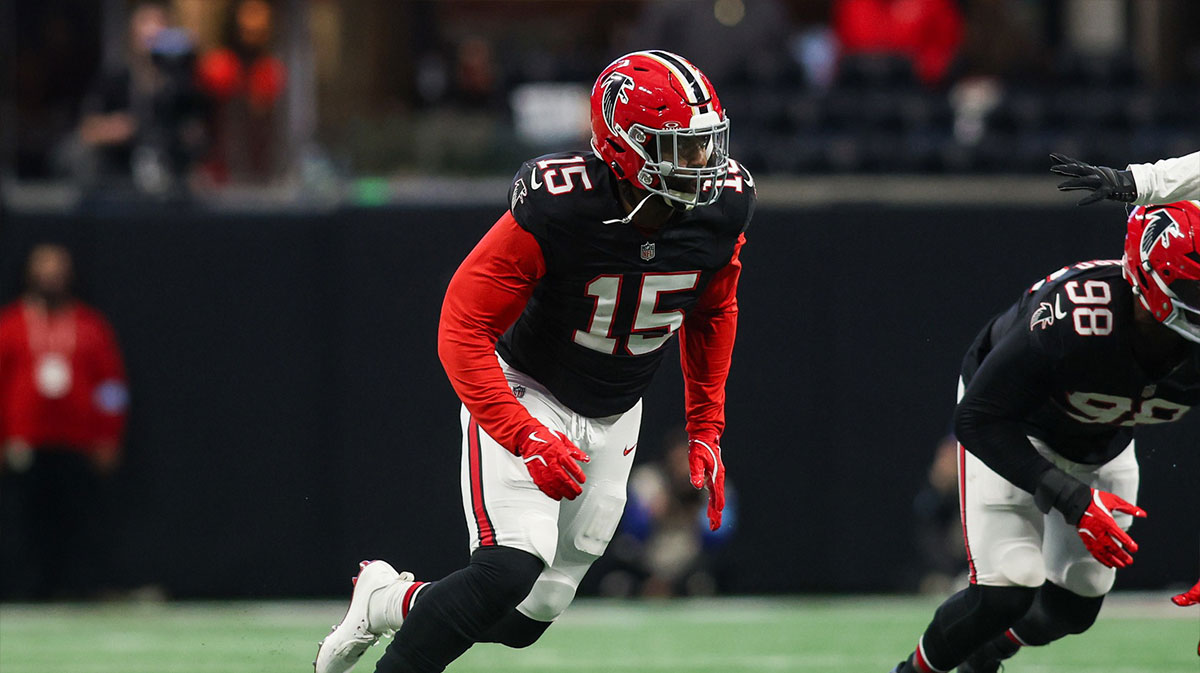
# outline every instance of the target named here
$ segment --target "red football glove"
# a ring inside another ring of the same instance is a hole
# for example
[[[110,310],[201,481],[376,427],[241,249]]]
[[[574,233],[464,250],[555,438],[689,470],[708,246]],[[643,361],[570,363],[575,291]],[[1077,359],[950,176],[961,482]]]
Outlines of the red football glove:
[[[1125,568],[1133,562],[1131,554],[1137,551],[1138,546],[1128,534],[1120,528],[1112,516],[1113,512],[1121,512],[1144,518],[1148,515],[1144,510],[1127,502],[1114,494],[1092,489],[1092,501],[1078,523],[1078,533],[1088,551],[1105,566],[1112,568]]]
[[[1171,598],[1176,605],[1183,607],[1200,604],[1200,581],[1189,590]],[[1200,645],[1198,645],[1197,654],[1200,655]]]
[[[1177,605],[1184,607],[1192,605],[1200,604],[1200,581],[1188,591],[1172,597],[1172,601]]]
[[[578,462],[590,462],[590,457],[571,442],[562,434],[540,425],[526,427],[523,438],[519,440],[516,453],[522,458],[534,482],[543,493],[555,500],[567,499],[572,500],[582,492],[581,484],[587,479]]]
[[[718,437],[706,437],[704,438],[690,438],[688,455],[691,483],[697,489],[707,487],[709,492],[707,514],[710,524],[710,529],[714,531],[720,527],[725,500],[724,491],[725,471],[722,460]]]

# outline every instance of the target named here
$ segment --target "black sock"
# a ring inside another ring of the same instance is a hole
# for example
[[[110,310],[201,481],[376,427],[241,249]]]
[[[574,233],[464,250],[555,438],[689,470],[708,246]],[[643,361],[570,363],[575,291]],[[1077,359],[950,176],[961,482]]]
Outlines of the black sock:
[[[481,637],[480,642],[500,643],[513,648],[524,648],[536,642],[552,623],[535,620],[528,617],[514,609],[495,624]]]
[[[438,673],[482,638],[494,625],[511,612],[528,594],[544,567],[540,559],[524,551],[505,547],[482,547],[474,553],[468,566],[438,581],[423,592],[377,665],[375,673]]]
[[[921,638],[920,647],[910,657],[910,668],[923,673],[927,670],[948,671],[959,665],[975,650],[999,635],[1026,612],[1034,598],[1035,589],[1023,587],[1001,587],[972,585],[947,599],[936,611],[933,619]]]

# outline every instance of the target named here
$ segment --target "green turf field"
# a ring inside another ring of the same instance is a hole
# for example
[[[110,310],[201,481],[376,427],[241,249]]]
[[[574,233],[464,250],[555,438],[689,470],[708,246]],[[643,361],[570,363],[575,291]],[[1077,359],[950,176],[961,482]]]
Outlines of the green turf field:
[[[929,598],[738,599],[641,603],[580,601],[532,648],[518,652],[494,645],[477,646],[448,670],[456,672],[585,672],[589,671],[723,673],[790,671],[809,673],[885,672],[910,649],[937,602]],[[300,673],[310,671],[317,641],[342,614],[344,603],[234,602],[55,606],[0,605],[0,671],[7,673]],[[1195,645],[1200,634],[1200,612],[1173,607],[1165,595],[1112,597],[1097,625],[1087,634],[1021,654],[1007,669],[1008,673],[1144,673],[1200,671]],[[372,649],[355,671],[370,672],[384,645]]]

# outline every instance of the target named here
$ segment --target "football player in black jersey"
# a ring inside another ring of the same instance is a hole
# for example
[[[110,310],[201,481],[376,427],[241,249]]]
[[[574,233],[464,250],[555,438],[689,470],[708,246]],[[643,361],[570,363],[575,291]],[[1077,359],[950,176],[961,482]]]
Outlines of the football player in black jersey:
[[[526,162],[514,178],[506,212],[461,265],[447,290],[439,328],[439,356],[463,405],[461,486],[472,550],[470,565],[436,582],[423,583],[382,561],[364,562],[345,618],[320,645],[315,673],[344,673],[384,634],[396,630],[396,637],[376,666],[379,673],[441,671],[476,642],[498,642],[515,648],[531,645],[569,605],[585,572],[604,551],[624,511],[626,484],[638,442],[642,395],[673,336],[679,331],[692,484],[708,490],[708,517],[713,530],[720,526],[725,491],[720,439],[724,429],[724,390],[736,331],[739,254],[756,199],[750,174],[726,154],[729,122],[708,78],[681,56],[662,51],[628,53],[604,69],[591,92],[593,142],[589,150],[548,155]]]
[[[1145,512],[1136,506],[1138,471],[1132,432],[1139,425],[1176,421],[1200,401],[1200,202],[1182,202],[1137,208],[1129,218],[1123,259],[1079,263],[1055,272],[1029,289],[1016,304],[988,322],[965,356],[955,426],[960,445],[960,505],[970,570],[970,586],[943,602],[909,658],[896,667],[893,673],[993,672],[1022,646],[1041,645],[1089,629],[1114,581],[1116,570],[1132,563],[1137,546],[1125,530]],[[1200,585],[1174,599],[1180,606],[1195,602]]]

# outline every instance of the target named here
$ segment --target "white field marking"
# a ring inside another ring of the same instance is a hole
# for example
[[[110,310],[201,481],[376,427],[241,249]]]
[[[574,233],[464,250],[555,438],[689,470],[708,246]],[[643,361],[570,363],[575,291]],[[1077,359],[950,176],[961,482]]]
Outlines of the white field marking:
[[[576,601],[559,621],[559,625],[613,624],[618,626],[659,619],[665,615],[689,623],[731,622],[738,623],[758,623],[775,620],[778,614],[819,614],[829,610],[847,618],[888,619],[883,607],[936,608],[943,596],[922,597],[885,595],[745,597],[678,599],[663,603],[584,598]],[[340,618],[346,608],[346,599],[314,601],[173,602],[142,604],[0,604],[0,622],[7,630],[41,629],[46,622],[78,617],[104,619],[110,617],[179,622],[211,619],[215,614],[234,620],[243,620],[255,626],[307,626],[320,619]],[[1178,589],[1149,592],[1115,592],[1106,599],[1101,618],[1138,618],[1195,619],[1196,608],[1181,608],[1170,603],[1170,596],[1186,588],[1181,585]]]
[[[1110,619],[1137,619],[1198,620],[1198,615],[1196,607],[1183,608],[1171,602],[1170,597],[1188,588],[1181,585],[1175,590],[1166,590],[1151,592],[1116,592],[1108,596],[1103,605],[1099,620]]]
[[[253,673],[261,668],[254,664],[245,664],[230,660],[227,656],[237,656],[233,651],[226,653],[214,653],[212,660],[187,659],[171,661],[169,657],[161,656],[143,663],[132,661],[110,662],[72,662],[67,670],[71,673]],[[11,672],[7,664],[4,669],[6,673],[46,673],[47,669],[39,665],[27,667],[13,664]],[[298,663],[296,670],[304,671],[304,666]],[[311,670],[312,665],[306,667]]]
[[[216,616],[235,621],[244,621],[258,628],[265,626],[306,626],[311,624],[315,615],[329,614],[337,622],[346,609],[347,600],[323,601],[268,601],[172,602],[137,604],[125,603],[99,604],[10,604],[0,605],[0,622],[6,617],[12,618],[3,625],[7,628],[42,628],[44,622],[58,621],[65,618],[74,619],[141,619],[176,623],[211,620]]]
[[[1021,668],[1022,673],[1095,673],[1097,667],[1091,663],[1042,665],[1022,663]],[[1105,664],[1103,668],[1104,673],[1146,673],[1146,669],[1142,667],[1125,666]]]
[[[732,653],[711,655],[621,655],[605,658],[601,665],[607,670],[663,670],[672,671],[781,670],[794,671],[815,668],[826,670],[830,667],[853,666],[858,669],[882,666],[878,656],[833,655],[827,654],[756,654]],[[595,670],[599,662],[594,659],[576,656],[571,653],[532,649],[524,652],[509,665],[491,656],[486,659],[489,670]],[[462,660],[468,670],[475,657],[468,656]]]
[[[603,626],[634,627],[666,618],[683,623],[777,623],[779,615],[814,614],[832,611],[843,617],[866,621],[884,621],[895,618],[879,608],[886,606],[906,607],[926,603],[930,611],[937,607],[940,599],[887,596],[858,596],[854,597],[768,598],[711,598],[677,599],[661,604],[632,601],[601,599],[581,599],[576,601],[555,624],[561,627],[599,625]]]

